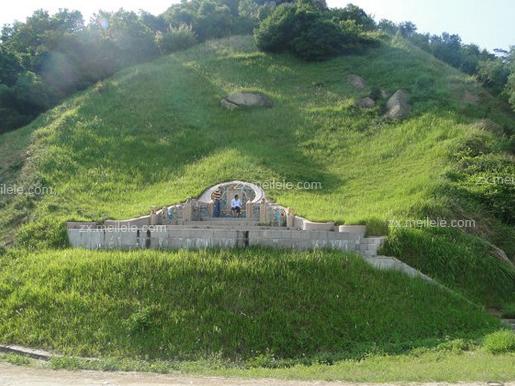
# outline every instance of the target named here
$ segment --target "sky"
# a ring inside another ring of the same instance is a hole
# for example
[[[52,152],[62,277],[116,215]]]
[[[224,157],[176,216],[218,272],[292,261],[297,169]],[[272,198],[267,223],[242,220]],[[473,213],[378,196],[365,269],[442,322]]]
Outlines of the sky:
[[[337,0],[326,0],[330,7],[343,7],[350,1],[363,9],[377,20],[384,18],[397,22],[408,20],[416,24],[419,32],[428,32],[432,34],[439,34],[443,32],[456,33],[460,35],[464,43],[476,43],[482,48],[486,48],[491,51],[495,48],[508,49],[510,45],[515,45],[515,0]],[[122,7],[127,10],[135,10],[143,9],[154,14],[161,13],[178,0],[16,0],[12,1],[0,0],[0,25],[11,23],[15,20],[22,21],[35,10],[41,8],[54,12],[60,8],[77,9],[81,11],[86,21],[98,9],[113,11]]]

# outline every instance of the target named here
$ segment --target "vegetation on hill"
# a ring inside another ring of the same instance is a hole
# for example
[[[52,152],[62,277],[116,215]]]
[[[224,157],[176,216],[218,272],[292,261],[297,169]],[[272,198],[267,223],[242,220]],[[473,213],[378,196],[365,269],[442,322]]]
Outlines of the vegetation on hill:
[[[420,279],[412,279],[401,273],[373,269],[358,256],[326,251],[304,252],[255,249],[215,251],[96,251],[70,250],[7,254],[0,259],[0,340],[38,347],[52,348],[68,355],[135,357],[150,359],[181,359],[196,360],[218,356],[233,360],[258,361],[291,359],[302,362],[321,361],[361,357],[367,353],[393,353],[416,347],[431,347],[444,340],[456,338],[475,338],[499,328],[499,322],[463,298]]]
[[[493,93],[504,99],[508,100],[515,110],[515,46],[511,46],[509,50],[497,49],[492,53],[474,44],[463,44],[459,35],[445,32],[440,35],[434,35],[418,32],[415,24],[408,21],[396,24],[388,20],[382,19],[377,24],[377,28],[381,31],[394,35],[399,34],[423,50],[430,53],[439,59],[468,74],[476,76],[479,81]]]
[[[515,51],[497,50],[495,55],[472,44],[462,44],[459,35],[444,33],[440,36],[417,33],[415,24],[408,22],[397,24],[387,20],[376,22],[359,7],[349,4],[343,8],[328,8],[324,0],[281,0],[270,2],[259,0],[194,0],[172,5],[165,13],[156,16],[144,11],[137,13],[121,10],[112,13],[99,10],[89,23],[85,23],[80,12],[63,9],[52,15],[43,10],[38,10],[24,22],[17,21],[3,26],[0,37],[0,133],[24,126],[42,112],[55,105],[71,94],[109,76],[125,67],[153,59],[160,55],[181,50],[210,39],[255,32],[259,48],[272,52],[289,51],[307,60],[321,60],[340,54],[349,54],[375,44],[377,33],[398,34],[447,63],[469,74],[473,74],[491,91],[515,105]]]
[[[363,24],[359,24],[345,12],[332,11],[321,9],[309,1],[299,2],[295,4],[283,4],[275,8],[269,17],[264,20],[255,31],[255,37],[258,48],[268,52],[281,52],[288,51],[304,60],[322,60],[342,54],[347,54],[361,50],[366,47],[375,45],[376,41],[369,36],[365,35],[365,28]],[[365,13],[366,21],[369,20]]]
[[[332,220],[342,223],[367,223],[372,234],[393,233],[386,250],[479,302],[497,306],[514,301],[514,268],[497,257],[492,244],[505,250],[511,259],[515,254],[513,219],[513,185],[495,183],[496,175],[514,175],[509,148],[513,117],[471,79],[400,39],[387,40],[365,55],[341,57],[320,63],[306,63],[286,55],[271,55],[259,52],[250,36],[215,41],[123,71],[58,106],[22,130],[2,136],[2,167],[28,193],[33,185],[52,190],[46,195],[23,194],[3,196],[0,227],[4,240],[11,240],[15,234],[19,246],[31,249],[67,246],[64,221],[130,217],[148,213],[149,209],[185,200],[220,180],[242,179],[261,183],[273,199],[314,220]],[[402,122],[385,122],[381,117],[384,98],[376,96],[376,107],[364,111],[354,106],[357,99],[381,89],[391,93],[400,87],[409,91],[413,107],[411,117]],[[220,98],[235,90],[260,91],[275,100],[272,109],[227,112],[219,107]],[[414,229],[408,221],[428,218],[474,222],[442,230],[427,224]],[[298,183],[317,182],[320,189],[282,189],[273,181]],[[347,80],[348,74],[357,72],[369,83],[364,90],[356,90]],[[478,103],[464,98],[468,93],[478,98]],[[19,160],[27,157],[22,170]],[[483,122],[497,122],[492,128]],[[486,184],[478,186],[479,176]]]
[[[162,16],[130,12],[100,13],[86,26],[80,13],[61,10],[53,16],[40,10],[25,22],[3,27],[0,46],[0,132],[18,127],[61,100],[65,101],[24,127],[0,135],[0,341],[54,349],[70,355],[100,356],[160,360],[241,361],[247,367],[294,367],[307,377],[300,366],[333,364],[336,378],[372,353],[371,363],[404,362],[404,357],[386,358],[381,355],[405,353],[426,358],[473,349],[474,359],[454,360],[466,367],[499,352],[503,363],[513,361],[514,336],[483,310],[482,306],[498,307],[510,316],[515,306],[515,210],[514,115],[499,96],[514,98],[513,52],[497,57],[472,45],[463,45],[457,35],[430,36],[417,33],[413,23],[376,22],[357,6],[329,10],[323,0],[314,1],[198,0],[173,5]],[[68,249],[65,221],[119,219],[147,214],[149,210],[199,195],[207,186],[235,178],[260,184],[270,198],[313,220],[366,225],[370,235],[389,235],[383,253],[396,256],[453,290],[449,290],[398,273],[374,270],[356,256],[333,251],[296,252],[260,249],[235,250],[98,252]],[[224,95],[239,91],[258,92],[273,101],[273,108],[226,111],[219,104]],[[384,117],[387,98],[401,88],[409,98],[411,112],[405,120],[395,122]],[[64,357],[55,366],[77,363]],[[348,79],[362,77],[361,87]]]

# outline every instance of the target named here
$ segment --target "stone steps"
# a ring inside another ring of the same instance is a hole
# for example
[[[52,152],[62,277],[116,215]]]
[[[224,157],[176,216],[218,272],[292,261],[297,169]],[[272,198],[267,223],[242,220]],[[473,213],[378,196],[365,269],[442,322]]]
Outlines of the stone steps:
[[[386,256],[368,256],[364,256],[365,261],[374,267],[378,269],[385,270],[394,270],[402,272],[407,275],[411,277],[418,277],[423,279],[427,281],[432,281],[432,279],[414,268],[410,266],[398,259],[394,257]]]
[[[208,226],[225,227],[237,227],[258,226],[258,221],[253,219],[239,218],[210,218],[209,220],[191,221],[186,222],[184,225],[191,226],[197,226],[204,227]]]

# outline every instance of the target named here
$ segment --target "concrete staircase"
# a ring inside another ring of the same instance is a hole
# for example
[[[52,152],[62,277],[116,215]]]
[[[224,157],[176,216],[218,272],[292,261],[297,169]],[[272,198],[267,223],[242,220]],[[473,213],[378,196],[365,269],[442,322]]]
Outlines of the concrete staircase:
[[[202,219],[199,221],[188,221],[183,225],[190,226],[212,228],[243,229],[243,228],[252,227],[258,226],[258,219],[237,218],[225,217],[216,218]]]

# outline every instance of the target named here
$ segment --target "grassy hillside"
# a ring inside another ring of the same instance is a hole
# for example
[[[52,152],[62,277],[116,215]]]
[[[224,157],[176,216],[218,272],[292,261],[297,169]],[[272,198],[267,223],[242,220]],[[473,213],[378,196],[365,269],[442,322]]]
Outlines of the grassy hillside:
[[[513,185],[479,185],[477,181],[515,173],[509,149],[514,119],[500,104],[468,77],[401,40],[388,41],[364,55],[343,57],[321,63],[305,63],[286,55],[269,55],[257,51],[251,37],[236,37],[210,42],[147,64],[130,68],[74,97],[22,129],[0,137],[0,162],[3,179],[21,186],[41,186],[51,190],[51,194],[4,196],[0,201],[0,235],[9,243],[16,237],[19,246],[26,248],[67,247],[63,223],[68,220],[101,220],[105,218],[125,218],[148,213],[149,209],[181,201],[198,194],[206,187],[223,180],[241,179],[270,185],[272,181],[319,182],[322,189],[266,189],[269,197],[311,219],[353,223],[367,223],[372,234],[392,234],[386,251],[414,265],[477,302],[498,306],[515,301],[514,268],[494,255],[492,243],[505,250],[512,259],[515,255],[515,233],[513,225]],[[402,87],[409,91],[413,108],[411,117],[398,124],[381,120],[383,101],[367,112],[353,106],[356,99],[369,93],[375,87],[391,93]],[[218,106],[221,98],[234,90],[255,90],[271,96],[275,105],[270,109],[227,112]],[[452,220],[475,220],[474,226],[463,228],[405,228],[404,222],[428,217]],[[345,80],[350,72],[364,77],[368,85],[365,90],[356,90]]]
[[[374,270],[359,257],[338,252],[288,252],[273,250],[248,249],[230,251],[174,252],[140,251],[129,252],[55,251],[33,254],[5,255],[0,261],[0,341],[52,348],[67,354],[142,357],[149,359],[182,359],[197,360],[218,355],[223,358],[246,360],[271,357],[278,359],[334,360],[338,358],[359,357],[371,352],[396,352],[415,347],[429,347],[445,339],[475,337],[499,327],[497,321],[463,299],[420,279],[411,279],[401,273]]]

